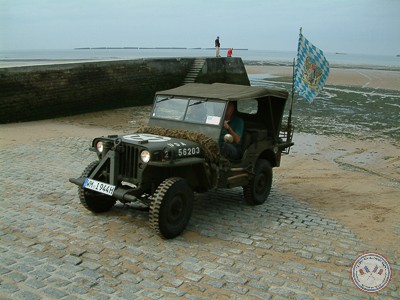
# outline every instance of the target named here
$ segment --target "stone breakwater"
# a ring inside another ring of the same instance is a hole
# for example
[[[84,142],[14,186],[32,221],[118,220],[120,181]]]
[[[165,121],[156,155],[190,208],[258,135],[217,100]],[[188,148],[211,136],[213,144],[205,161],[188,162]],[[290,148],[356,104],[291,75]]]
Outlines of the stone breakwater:
[[[188,80],[188,75],[192,74],[189,81],[204,83],[222,82],[249,85],[249,80],[241,58],[200,58],[200,64],[194,69],[194,63],[199,61],[194,58],[161,58],[159,59],[143,59],[76,63],[4,68],[0,68],[0,123],[4,123],[43,119],[114,108],[147,104],[151,103],[156,91],[178,87]]]

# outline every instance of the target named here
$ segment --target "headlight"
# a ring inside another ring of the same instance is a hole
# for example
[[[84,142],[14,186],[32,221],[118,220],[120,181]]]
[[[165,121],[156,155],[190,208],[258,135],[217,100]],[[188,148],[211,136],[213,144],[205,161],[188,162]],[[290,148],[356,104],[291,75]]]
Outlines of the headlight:
[[[96,144],[96,148],[99,153],[102,153],[104,150],[104,145],[102,141],[98,141]]]
[[[149,162],[150,158],[150,152],[146,150],[143,150],[140,154],[141,160],[145,163]]]

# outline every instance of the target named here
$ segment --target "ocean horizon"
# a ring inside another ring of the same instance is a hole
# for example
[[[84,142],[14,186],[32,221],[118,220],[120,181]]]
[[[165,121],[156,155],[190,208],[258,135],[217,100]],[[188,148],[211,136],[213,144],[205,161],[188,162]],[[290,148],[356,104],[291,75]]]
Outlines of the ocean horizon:
[[[13,63],[24,62],[26,66],[29,62],[42,61],[79,61],[118,60],[148,58],[185,57],[215,57],[215,48],[190,48],[168,47],[156,47],[152,48],[140,47],[104,47],[88,48],[83,48],[51,50],[0,50],[0,67]],[[400,57],[393,55],[353,54],[347,53],[334,53],[324,52],[325,55],[331,66],[365,66],[395,68],[400,68]],[[243,61],[256,62],[262,64],[276,64],[291,65],[297,54],[296,51],[250,50],[252,49],[233,49],[233,56],[237,57],[241,57]],[[221,52],[222,56],[226,56],[227,48],[222,48]]]

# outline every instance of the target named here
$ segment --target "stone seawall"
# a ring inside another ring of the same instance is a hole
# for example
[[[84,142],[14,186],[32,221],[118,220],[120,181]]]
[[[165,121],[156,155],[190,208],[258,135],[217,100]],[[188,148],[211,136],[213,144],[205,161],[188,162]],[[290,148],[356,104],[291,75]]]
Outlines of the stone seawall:
[[[93,62],[19,67],[5,68],[0,68],[0,123],[5,123],[43,119],[113,108],[147,104],[151,103],[156,91],[173,88],[182,85],[188,73],[193,70],[194,58],[162,58],[158,59],[143,59]],[[200,58],[201,65],[196,71],[194,82],[209,83],[220,82],[250,85],[242,60],[238,58]]]

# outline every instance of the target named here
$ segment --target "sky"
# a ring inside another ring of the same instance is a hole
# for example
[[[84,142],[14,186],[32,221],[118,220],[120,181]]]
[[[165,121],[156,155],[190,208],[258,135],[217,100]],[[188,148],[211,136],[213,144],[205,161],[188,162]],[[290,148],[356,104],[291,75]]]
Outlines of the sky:
[[[63,49],[71,49],[81,47],[193,47],[209,48],[213,47],[216,36],[220,36],[221,47],[245,48],[255,50],[296,51],[300,26],[305,37],[325,52],[337,52],[363,54],[400,55],[400,0],[0,0],[0,50]]]

